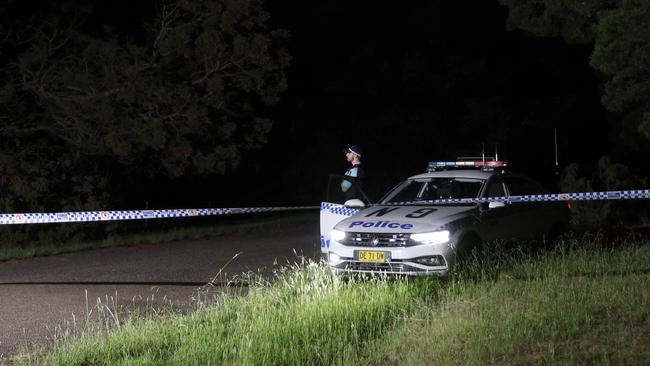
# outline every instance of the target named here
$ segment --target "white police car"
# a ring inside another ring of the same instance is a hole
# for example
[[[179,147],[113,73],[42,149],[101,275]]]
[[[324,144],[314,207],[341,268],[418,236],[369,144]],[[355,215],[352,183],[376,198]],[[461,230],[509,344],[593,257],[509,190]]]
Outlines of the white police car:
[[[385,195],[378,204],[367,206],[360,200],[348,200],[344,205],[324,202],[321,206],[321,247],[323,256],[335,272],[359,272],[416,275],[446,275],[457,262],[485,243],[501,239],[510,240],[550,239],[559,235],[569,224],[569,211],[566,202],[510,202],[509,197],[546,194],[546,190],[530,178],[506,171],[507,162],[492,160],[436,162],[429,163],[428,172],[408,178]]]

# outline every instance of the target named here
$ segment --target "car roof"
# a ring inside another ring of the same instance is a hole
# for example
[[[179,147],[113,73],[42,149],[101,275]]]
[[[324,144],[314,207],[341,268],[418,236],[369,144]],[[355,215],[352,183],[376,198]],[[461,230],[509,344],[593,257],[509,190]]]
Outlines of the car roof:
[[[479,169],[455,169],[453,170],[445,170],[430,172],[425,173],[409,177],[408,179],[431,178],[440,177],[453,178],[462,178],[483,179],[487,179],[494,175],[500,174],[500,171],[494,171],[490,170],[486,171]]]

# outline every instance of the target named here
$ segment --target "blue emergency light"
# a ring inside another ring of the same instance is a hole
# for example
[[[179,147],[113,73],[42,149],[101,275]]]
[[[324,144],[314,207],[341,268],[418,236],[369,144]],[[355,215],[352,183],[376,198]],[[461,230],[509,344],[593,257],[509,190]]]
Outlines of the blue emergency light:
[[[475,160],[460,160],[458,161],[439,161],[429,162],[427,167],[427,171],[431,172],[448,168],[479,168],[485,170],[493,170],[497,168],[506,168],[509,164],[505,161],[489,160],[491,161]]]

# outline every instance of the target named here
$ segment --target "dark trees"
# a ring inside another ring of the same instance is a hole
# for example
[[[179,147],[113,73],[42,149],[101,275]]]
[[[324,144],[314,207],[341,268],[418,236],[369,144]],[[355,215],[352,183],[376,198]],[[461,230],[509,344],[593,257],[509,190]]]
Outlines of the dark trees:
[[[287,31],[269,29],[269,15],[262,7],[264,1],[192,0],[163,1],[155,19],[137,38],[113,33],[108,28],[101,34],[85,31],[93,12],[61,11],[58,16],[34,17],[5,28],[0,93],[0,199],[3,212],[17,211],[99,209],[119,201],[119,193],[113,188],[126,176],[171,177],[222,174],[238,164],[244,151],[259,148],[264,142],[273,122],[259,113],[265,106],[275,104],[286,87],[285,71],[290,58],[282,43],[287,37]]]
[[[570,43],[594,44],[591,65],[605,77],[603,104],[609,111],[626,113],[629,118],[626,122],[634,124],[633,129],[644,138],[650,140],[650,3],[642,0],[590,0],[586,1],[520,0],[499,0],[509,8],[508,28],[519,28],[539,36],[558,36]]]
[[[556,0],[498,0],[509,9],[508,28],[513,29],[518,28],[538,36],[549,37],[561,37],[569,43],[593,44],[591,65],[603,79],[602,105],[612,112],[613,131],[619,131],[614,146],[604,147],[602,153],[608,155],[603,157],[595,164],[579,173],[577,165],[571,165],[565,172],[563,181],[565,189],[584,190],[625,189],[647,187],[650,172],[645,161],[650,151],[650,3],[642,0],[588,0],[584,1]],[[618,219],[625,215],[621,212],[609,212],[610,204],[598,204],[595,210],[581,210],[585,213],[577,219],[587,226],[598,226],[612,221],[613,215]],[[630,215],[637,219],[645,214],[638,210]],[[592,171],[588,178],[584,178],[586,171]]]

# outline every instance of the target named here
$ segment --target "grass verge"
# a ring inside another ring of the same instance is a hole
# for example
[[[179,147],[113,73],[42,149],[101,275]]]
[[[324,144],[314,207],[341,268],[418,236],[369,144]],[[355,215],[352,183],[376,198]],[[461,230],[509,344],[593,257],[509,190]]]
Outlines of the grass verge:
[[[214,365],[218,364],[279,365],[364,364],[368,365],[493,364],[648,364],[650,360],[650,305],[650,245],[646,243],[625,243],[614,249],[598,248],[575,242],[566,242],[553,252],[535,256],[513,253],[492,253],[445,280],[427,279],[343,278],[332,276],[325,267],[312,263],[284,270],[272,284],[261,283],[251,288],[247,296],[222,296],[217,303],[187,315],[170,314],[153,317],[136,317],[117,323],[113,329],[59,339],[47,353],[35,358],[16,358],[20,363],[66,365]]]
[[[111,330],[69,339],[61,338],[42,359],[21,358],[26,363],[65,365],[216,365],[220,364],[247,365],[267,365],[354,364],[371,340],[379,338],[391,329],[408,312],[411,299],[418,296],[419,291],[435,290],[437,281],[430,282],[426,287],[423,282],[393,281],[379,278],[362,280],[338,278],[321,265],[312,263],[297,268],[285,270],[272,285],[259,285],[250,289],[247,296],[224,296],[217,303],[188,315],[172,315],[146,319],[131,319]]]
[[[222,235],[248,232],[286,227],[292,225],[317,223],[318,215],[314,212],[302,212],[298,213],[260,214],[252,218],[248,217],[246,219],[234,218],[223,219],[212,224],[194,225],[188,221],[185,226],[179,225],[169,228],[163,228],[159,225],[152,229],[143,230],[140,228],[141,233],[124,233],[114,234],[103,240],[91,241],[74,241],[66,242],[34,241],[25,245],[17,246],[10,243],[0,243],[0,262],[9,260],[51,255],[85,250],[118,246],[157,243],[181,240],[207,238]]]
[[[570,241],[554,252],[539,256],[513,258],[512,254],[496,254],[487,260],[474,262],[472,266],[441,288],[436,301],[426,301],[411,314],[386,338],[374,345],[375,350],[365,363],[378,364],[428,365],[432,364],[455,365],[514,364],[518,365],[541,364],[609,364],[646,365],[650,363],[650,250],[648,243],[624,244],[614,249],[595,248]]]

